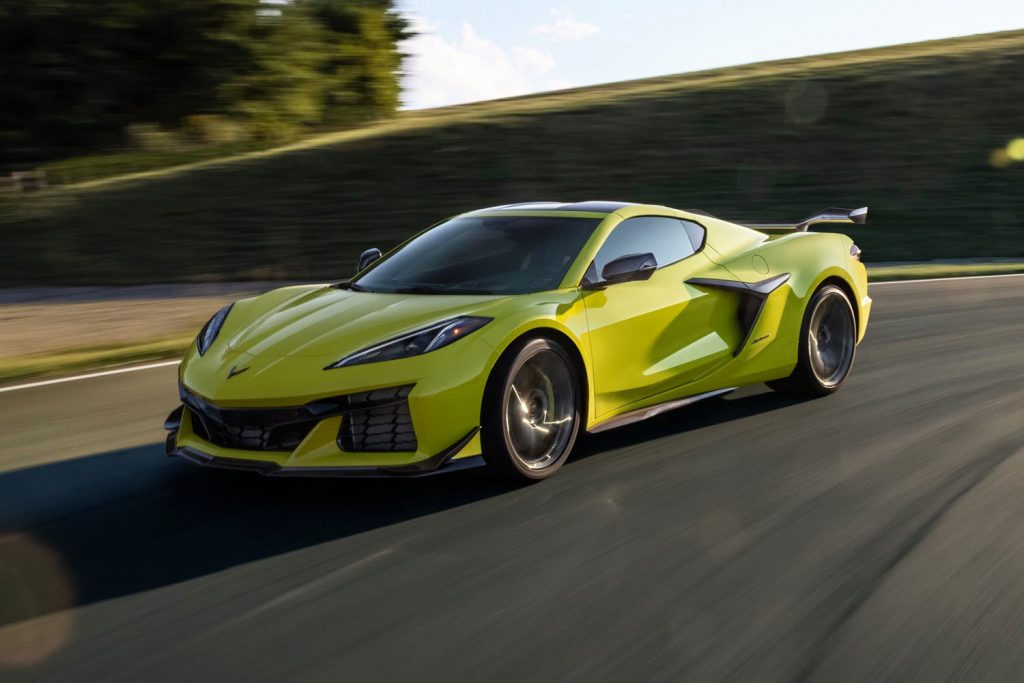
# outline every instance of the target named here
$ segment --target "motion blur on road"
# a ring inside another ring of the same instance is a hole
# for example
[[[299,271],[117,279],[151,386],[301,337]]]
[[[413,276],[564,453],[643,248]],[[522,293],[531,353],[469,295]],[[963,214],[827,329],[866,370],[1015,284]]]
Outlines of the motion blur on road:
[[[1024,347],[1021,343],[1024,276],[874,285],[875,318],[848,385],[827,399],[794,403],[758,387],[587,439],[560,475],[538,486],[517,489],[471,474],[410,481],[281,481],[243,473],[208,471],[165,457],[156,427],[175,398],[173,366],[0,393],[0,453],[62,460],[0,474],[3,586],[0,658],[8,680],[396,679],[459,680],[937,680],[1014,679],[1024,664],[1024,649],[1015,646],[1024,630]]]
[[[517,3],[511,5],[379,0],[4,0],[0,13],[0,681],[363,680],[494,681],[857,681],[1020,680],[1024,665],[1024,108],[1024,11],[992,0],[965,6],[939,0],[923,24],[918,3],[773,1],[740,17],[730,3]],[[212,313],[233,300],[285,284],[346,279],[364,248],[390,249],[439,219],[482,206],[546,200],[608,199],[697,208],[733,221],[790,222],[827,206],[871,206],[871,224],[849,227],[872,277],[903,280],[872,283],[873,317],[846,385],[828,398],[796,401],[757,385],[615,430],[583,437],[562,472],[539,485],[517,486],[473,471],[412,480],[292,480],[205,469],[164,457],[162,421],[177,404],[176,362]],[[895,27],[878,37],[842,20]]]

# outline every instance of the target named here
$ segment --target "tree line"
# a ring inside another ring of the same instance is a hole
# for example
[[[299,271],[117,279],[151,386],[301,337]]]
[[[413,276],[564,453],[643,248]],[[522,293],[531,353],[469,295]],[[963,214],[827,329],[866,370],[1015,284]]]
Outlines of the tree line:
[[[407,25],[390,0],[0,0],[0,166],[8,168],[110,149],[170,145],[222,145],[285,140],[312,129],[352,125],[393,113],[399,104],[400,41],[407,36]]]

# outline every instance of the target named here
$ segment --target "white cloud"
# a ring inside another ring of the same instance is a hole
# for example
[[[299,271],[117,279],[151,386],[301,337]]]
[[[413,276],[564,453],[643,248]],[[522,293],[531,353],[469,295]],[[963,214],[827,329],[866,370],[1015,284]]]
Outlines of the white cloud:
[[[437,31],[440,27],[440,23],[431,21],[427,18],[420,15],[416,15],[407,13],[404,18],[408,21],[410,31],[415,34],[432,33]]]
[[[542,74],[551,70],[555,64],[554,56],[548,51],[542,51],[531,48],[519,46],[513,49],[514,58],[517,65],[524,69],[535,73]]]
[[[419,34],[403,43],[402,48],[407,54],[404,102],[406,108],[417,109],[513,96],[551,89],[550,83],[565,83],[547,77],[555,66],[555,56],[549,51],[520,46],[507,50],[497,44],[478,35],[471,24],[465,22],[458,37],[449,42],[435,32],[441,27],[422,17],[408,15],[413,27]]]
[[[539,26],[535,29],[535,33],[550,40],[559,41],[576,41],[598,33],[601,29],[593,24],[578,20],[568,8],[564,5],[551,11],[553,19],[551,23]]]

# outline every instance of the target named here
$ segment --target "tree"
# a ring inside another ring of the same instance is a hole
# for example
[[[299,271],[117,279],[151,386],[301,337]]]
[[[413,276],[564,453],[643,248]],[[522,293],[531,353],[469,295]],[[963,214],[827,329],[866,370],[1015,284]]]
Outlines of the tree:
[[[324,122],[330,124],[344,123],[378,117],[394,111],[398,107],[400,90],[396,74],[401,67],[402,56],[396,45],[410,35],[405,21],[391,10],[391,2],[374,1],[354,2],[342,0],[306,0],[305,4],[316,21],[327,33],[324,42],[326,50],[319,69]]]
[[[23,164],[126,145],[129,128],[144,124],[177,131],[197,116],[232,121],[254,138],[281,138],[323,125],[343,125],[393,113],[398,104],[399,41],[405,34],[405,24],[389,0],[298,0],[270,2],[251,0],[0,0],[0,155],[0,165]]]

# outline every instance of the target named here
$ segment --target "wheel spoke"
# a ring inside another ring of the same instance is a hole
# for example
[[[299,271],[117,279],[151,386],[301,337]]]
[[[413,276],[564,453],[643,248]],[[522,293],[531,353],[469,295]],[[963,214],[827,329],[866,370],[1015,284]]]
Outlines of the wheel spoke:
[[[514,384],[511,387],[511,389],[513,394],[521,412],[522,412],[524,416],[527,414],[527,406],[525,402],[516,388]]]
[[[830,386],[837,384],[846,376],[852,363],[856,332],[851,310],[846,298],[837,292],[832,292],[821,298],[812,314],[808,328],[808,340],[811,369],[821,383]]]
[[[527,468],[542,469],[557,461],[563,452],[574,429],[575,391],[571,373],[562,358],[553,352],[545,350],[538,353],[521,366],[510,384],[505,421],[507,431],[516,456]]]

